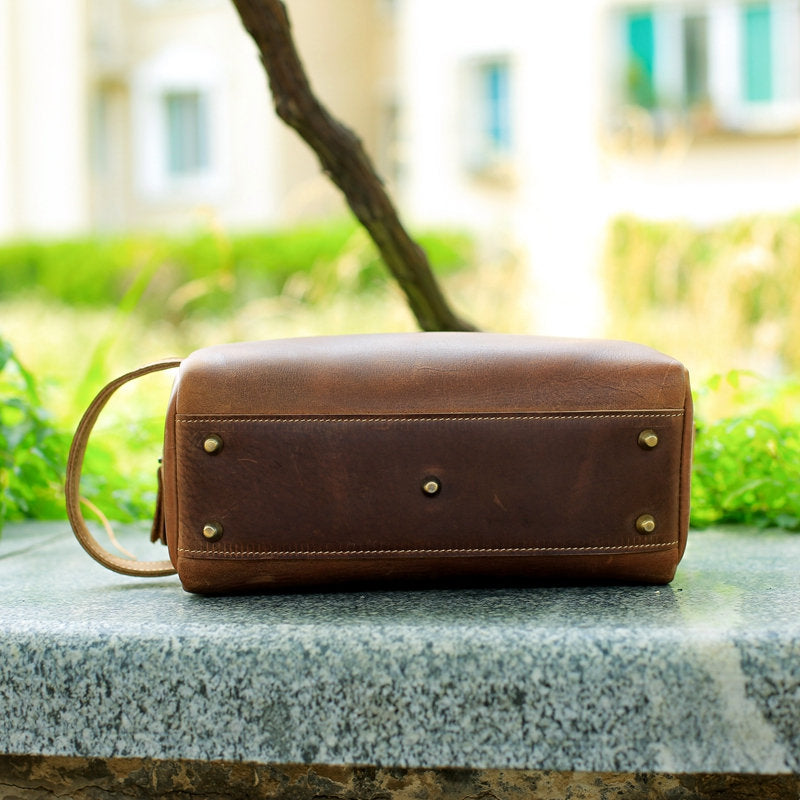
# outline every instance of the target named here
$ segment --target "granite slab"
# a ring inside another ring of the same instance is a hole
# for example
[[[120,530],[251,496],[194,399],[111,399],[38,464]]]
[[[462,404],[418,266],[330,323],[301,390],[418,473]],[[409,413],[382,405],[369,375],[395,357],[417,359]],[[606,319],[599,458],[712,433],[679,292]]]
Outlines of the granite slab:
[[[191,759],[274,764],[355,764],[411,768],[442,767],[613,772],[788,774],[800,771],[800,536],[775,532],[721,531],[694,533],[675,581],[668,587],[538,588],[370,592],[206,598],[183,593],[176,578],[135,579],[106,572],[81,550],[64,523],[7,525],[0,540],[0,752],[8,754],[117,758]]]

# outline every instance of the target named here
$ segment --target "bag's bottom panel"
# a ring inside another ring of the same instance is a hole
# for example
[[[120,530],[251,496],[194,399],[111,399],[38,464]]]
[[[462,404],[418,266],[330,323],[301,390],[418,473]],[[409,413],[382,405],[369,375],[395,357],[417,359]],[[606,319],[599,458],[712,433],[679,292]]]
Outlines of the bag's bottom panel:
[[[683,449],[683,411],[664,411],[410,417],[177,417],[178,557],[215,560],[385,557],[434,559],[440,555],[475,557],[642,553],[675,548],[680,538],[680,474]]]
[[[186,591],[203,594],[222,594],[272,591],[365,589],[453,587],[497,585],[655,584],[667,584],[673,579],[679,559],[678,548],[655,552],[606,555],[458,557],[446,556],[419,558],[344,558],[216,561],[206,558],[179,557],[178,569],[183,587]]]

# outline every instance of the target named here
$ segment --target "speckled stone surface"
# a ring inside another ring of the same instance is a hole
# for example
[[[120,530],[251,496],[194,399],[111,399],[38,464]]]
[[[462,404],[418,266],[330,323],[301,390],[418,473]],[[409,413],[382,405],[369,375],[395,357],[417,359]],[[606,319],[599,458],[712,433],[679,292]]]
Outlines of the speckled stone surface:
[[[94,564],[60,524],[7,526],[0,541],[0,720],[0,752],[18,754],[249,761],[267,764],[367,764],[376,766],[502,768],[623,772],[799,773],[800,764],[800,535],[715,532],[694,534],[675,581],[668,587],[533,588],[207,598],[185,594],[175,578],[148,581],[115,575]]]

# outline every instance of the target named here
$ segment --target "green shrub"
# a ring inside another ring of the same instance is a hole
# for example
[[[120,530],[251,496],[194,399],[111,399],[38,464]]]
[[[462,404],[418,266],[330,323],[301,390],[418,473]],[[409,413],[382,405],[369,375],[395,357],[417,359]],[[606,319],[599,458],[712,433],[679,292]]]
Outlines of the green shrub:
[[[390,279],[362,229],[341,223],[272,234],[125,237],[42,244],[19,244],[0,248],[0,296],[20,292],[78,305],[115,309],[114,314],[150,319],[228,314],[253,298],[282,292],[318,310],[317,300],[341,288],[358,293]],[[689,319],[685,335],[690,342],[735,340],[731,347],[744,348],[759,325],[774,324],[781,332],[780,351],[787,365],[800,360],[800,271],[800,218],[744,222],[701,233],[686,226],[620,221],[613,231],[610,275],[616,286],[609,296],[622,330],[614,331],[678,352],[654,339]],[[697,391],[697,427],[692,495],[692,525],[699,528],[720,523],[742,523],[800,530],[800,381],[764,381],[744,371],[712,378]],[[41,389],[0,337],[0,520],[63,517],[62,479],[70,434],[47,415]],[[156,463],[163,419],[127,422],[138,415],[110,408],[87,453],[81,493],[119,520],[147,519],[153,512]],[[97,388],[110,376],[106,357],[114,337],[100,338],[83,377],[69,389],[77,404],[65,425],[71,426]],[[421,240],[437,270],[449,273],[472,260],[469,241],[463,236],[435,234]],[[735,312],[726,329],[720,325],[731,308]],[[727,274],[725,259],[738,258]]]
[[[53,428],[48,414],[42,407],[35,380],[15,355],[11,347],[4,339],[0,338],[0,529],[6,520],[30,518],[50,518],[63,516],[63,498],[62,487],[68,439]]]
[[[65,517],[64,482],[68,449],[72,432],[59,428],[43,405],[36,379],[21,362],[8,342],[0,336],[0,531],[5,522],[26,519],[61,519]],[[80,495],[112,514],[115,520],[130,522],[151,517],[156,499],[155,458],[163,432],[163,419],[145,419],[122,423],[112,418],[112,424],[100,429],[87,449]]]
[[[722,523],[741,523],[765,527],[775,526],[790,530],[800,530],[800,381],[765,382],[750,374],[732,371],[724,378],[715,375],[697,395],[700,408],[710,397],[725,392],[734,394],[742,412],[710,422],[698,421],[695,444],[692,491],[692,526],[701,527]]]
[[[252,299],[288,292],[292,299],[313,307],[321,299],[338,291],[363,292],[391,280],[364,231],[352,223],[336,223],[272,233],[225,235],[214,231],[188,236],[151,235],[89,238],[59,242],[22,242],[0,247],[0,300],[22,297],[81,308],[110,309],[117,323],[94,337],[85,370],[69,373],[70,386],[58,386],[61,396],[66,390],[75,403],[57,424],[44,409],[45,402],[33,375],[24,368],[2,337],[0,347],[0,521],[28,518],[64,518],[63,479],[72,426],[97,390],[113,374],[109,355],[125,322],[136,318],[138,324],[165,319],[176,323],[195,315],[199,321],[216,314],[222,324]],[[155,468],[163,430],[163,417],[142,420],[125,409],[114,410],[114,400],[103,414],[86,454],[81,493],[120,522],[151,517],[155,500]],[[437,233],[418,237],[439,272],[452,272],[472,261],[470,240],[462,235]]]

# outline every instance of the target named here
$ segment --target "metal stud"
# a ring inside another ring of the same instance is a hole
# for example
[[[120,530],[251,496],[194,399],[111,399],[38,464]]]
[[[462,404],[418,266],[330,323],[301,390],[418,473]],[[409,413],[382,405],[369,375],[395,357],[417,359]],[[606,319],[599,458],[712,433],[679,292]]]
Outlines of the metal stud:
[[[206,540],[210,542],[216,541],[222,537],[223,533],[223,528],[221,524],[217,522],[209,522],[204,525],[203,530],[203,535]]]
[[[638,437],[638,445],[645,450],[650,450],[656,447],[659,441],[658,436],[652,429],[646,429],[641,432]]]
[[[637,518],[635,525],[638,532],[642,534],[650,534],[656,529],[656,523],[654,517],[649,514],[643,514]]]
[[[215,454],[221,451],[223,444],[222,438],[215,434],[206,437],[203,443],[203,448],[206,453],[211,454]]]
[[[431,497],[438,494],[441,489],[441,482],[436,476],[425,477],[422,483],[422,492]]]

